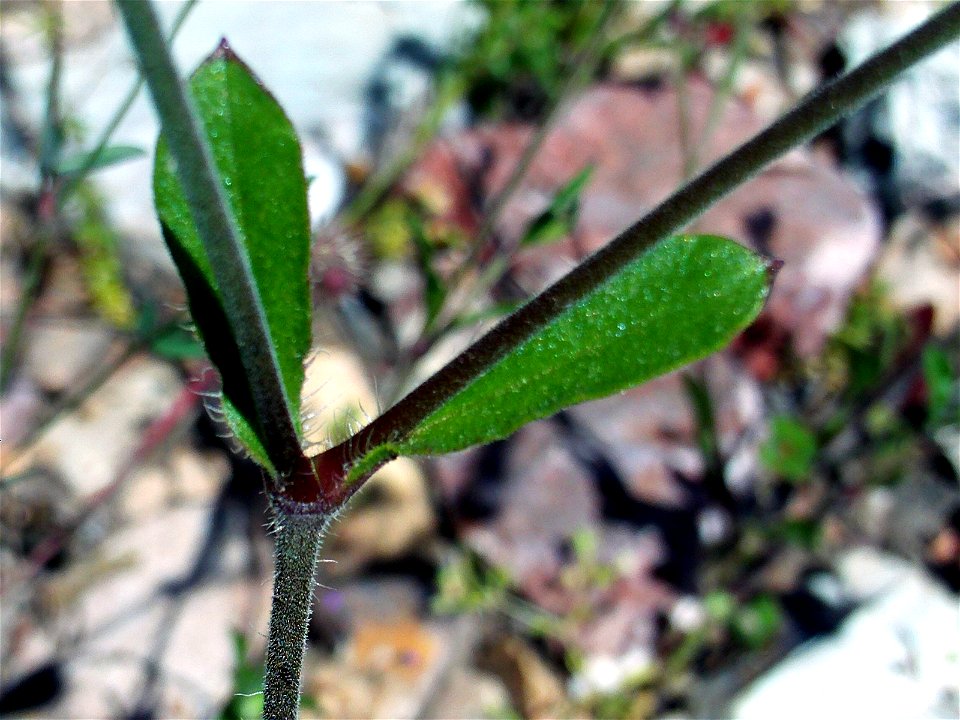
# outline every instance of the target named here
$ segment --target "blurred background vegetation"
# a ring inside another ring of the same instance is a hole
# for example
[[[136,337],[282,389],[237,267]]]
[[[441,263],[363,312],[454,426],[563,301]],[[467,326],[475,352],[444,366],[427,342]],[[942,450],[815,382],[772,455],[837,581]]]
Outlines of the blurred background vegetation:
[[[946,186],[922,182],[905,172],[918,149],[893,125],[889,99],[823,134],[791,172],[852,189],[852,207],[802,206],[804,240],[775,205],[726,211],[743,241],[775,256],[788,249],[782,298],[721,357],[595,411],[568,412],[500,444],[420,465],[398,463],[359,498],[333,535],[321,574],[304,699],[304,716],[581,717],[613,718],[730,716],[745,689],[809,639],[841,636],[845,623],[871,603],[846,562],[864,547],[955,603],[960,586],[960,388],[957,347],[958,197],[955,160],[946,159]],[[1,712],[44,716],[107,707],[119,718],[219,712],[224,719],[257,716],[262,665],[262,586],[269,575],[259,477],[250,465],[233,457],[199,397],[216,385],[189,330],[174,276],[129,250],[139,241],[116,229],[98,174],[150,152],[90,134],[60,96],[63,68],[76,31],[62,4],[5,2],[2,10],[5,176],[2,185],[2,404],[4,437],[0,548],[3,603]],[[621,201],[610,186],[631,178],[687,178],[739,137],[738,117],[761,124],[860,55],[857,30],[867,16],[902,31],[896,4],[717,0],[470,2],[473,26],[446,48],[399,34],[369,82],[360,151],[325,156],[344,184],[315,228],[316,354],[307,373],[315,443],[322,447],[388,404],[478,333],[604,239],[596,218]],[[123,574],[140,562],[119,539],[153,520],[186,538],[184,562],[129,581],[156,619],[131,653],[99,649],[89,598],[120,598]],[[216,689],[194,690],[167,647],[192,612],[223,636],[216,658],[202,654],[199,673],[223,679]],[[43,102],[23,103],[14,82],[11,41],[41,38],[48,76]],[[848,262],[864,269],[824,289],[813,266],[847,263],[836,217],[862,210],[866,237]],[[102,669],[97,651],[137,679],[133,686],[104,671],[103,705],[77,705],[70,685]],[[76,482],[67,467],[90,476],[79,442],[113,458],[98,486]],[[656,139],[645,147],[623,126],[668,125],[670,162],[662,167]],[[521,488],[538,481],[555,494],[555,527],[536,527],[545,500]],[[956,704],[956,685],[929,690],[931,716]],[[645,485],[629,472],[653,451],[664,469]],[[916,665],[956,668],[957,656],[926,658],[918,645]],[[640,197],[631,214],[653,204],[658,189],[625,187]],[[102,416],[92,428],[116,437],[101,447],[83,422]],[[182,508],[197,509],[189,531],[176,529]],[[22,182],[14,162],[37,173]],[[585,143],[591,162],[573,163]]]

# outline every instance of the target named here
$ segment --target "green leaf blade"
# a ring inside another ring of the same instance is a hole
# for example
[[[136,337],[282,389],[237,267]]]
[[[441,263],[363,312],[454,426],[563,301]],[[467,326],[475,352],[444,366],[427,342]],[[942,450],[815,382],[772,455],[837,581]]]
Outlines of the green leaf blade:
[[[504,438],[528,422],[550,416],[565,407],[618,392],[685,365],[723,347],[756,317],[765,302],[769,285],[769,269],[765,260],[735,242],[712,236],[677,236],[658,244],[498,362],[425,419],[395,447],[403,455],[442,454]]]
[[[280,375],[285,404],[295,425],[296,438],[275,437],[277,431],[256,412],[251,388],[256,379],[247,376],[240,358],[244,350],[230,333],[229,312],[196,228],[164,140],[158,143],[154,179],[155,200],[167,243],[187,288],[190,310],[208,354],[222,376],[225,420],[256,461],[272,470],[278,447],[300,442],[299,409],[304,373],[303,362],[310,345],[309,258],[309,220],[300,146],[295,130],[279,105],[244,64],[223,45],[191,76],[190,87],[260,299]]]
[[[575,226],[579,212],[580,198],[593,173],[594,165],[588,165],[557,191],[547,209],[534,219],[520,239],[520,246],[532,246],[552,243],[569,235]]]
[[[78,175],[81,171],[92,172],[144,156],[146,153],[142,147],[124,145],[105,146],[100,152],[92,151],[84,152],[63,158],[57,163],[56,172],[62,176],[71,176]],[[91,157],[95,153],[96,157]]]

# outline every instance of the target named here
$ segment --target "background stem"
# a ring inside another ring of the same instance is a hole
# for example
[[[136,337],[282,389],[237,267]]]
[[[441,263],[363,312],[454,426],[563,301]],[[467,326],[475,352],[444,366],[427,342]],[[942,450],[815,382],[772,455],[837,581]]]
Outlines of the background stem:
[[[264,696],[264,720],[287,720],[298,717],[302,668],[313,595],[315,570],[322,537],[327,521],[313,516],[291,515],[278,511],[276,517],[275,572],[265,669]]]
[[[138,72],[137,79],[115,111],[110,120],[101,132],[93,148],[86,156],[79,170],[72,174],[58,195],[58,201],[61,205],[77,187],[84,181],[99,159],[111,140],[112,136],[135,102],[144,84],[144,79],[142,73]],[[168,36],[168,44],[172,43],[174,39],[198,0],[188,0],[180,9],[175,17]]]

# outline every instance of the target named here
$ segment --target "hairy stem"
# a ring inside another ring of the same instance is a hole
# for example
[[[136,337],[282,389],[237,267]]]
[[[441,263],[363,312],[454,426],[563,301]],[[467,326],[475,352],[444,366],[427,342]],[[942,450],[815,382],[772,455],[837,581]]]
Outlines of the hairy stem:
[[[352,438],[312,461],[317,475],[329,474],[331,467],[347,467],[359,458],[354,451],[400,441],[429,415],[579,299],[586,296],[661,239],[681,230],[714,203],[790,150],[807,141],[872,98],[903,71],[960,37],[960,3],[954,3],[927,20],[923,25],[844,76],[820,88],[762,132],[682,186],[674,194],[584,262],[508,318]],[[285,495],[297,503],[322,501],[327,506],[344,501],[362,485],[363,478],[339,489],[339,493],[318,496],[319,484],[311,480],[292,483],[285,489]],[[380,451],[379,465],[391,460],[391,452]]]
[[[152,3],[147,0],[116,0],[162,124],[162,132],[176,163],[177,173],[227,311],[229,324],[238,346],[245,349],[240,358],[251,385],[257,416],[270,431],[262,434],[270,458],[279,474],[289,470],[301,455],[293,408],[288,407],[278,360],[256,284],[223,190],[210,149],[204,137],[200,120],[175,67]]]
[[[302,668],[313,595],[315,570],[325,522],[317,517],[277,513],[276,519],[277,527],[275,553],[276,561],[265,670],[264,695],[264,720],[288,720],[298,717]]]

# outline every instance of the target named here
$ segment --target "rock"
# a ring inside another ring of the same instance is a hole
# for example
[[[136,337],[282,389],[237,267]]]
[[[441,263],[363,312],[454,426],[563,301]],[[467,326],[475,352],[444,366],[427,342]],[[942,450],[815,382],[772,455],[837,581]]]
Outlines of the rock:
[[[24,455],[15,458],[10,466],[3,468],[7,472],[16,472],[34,465],[48,468],[64,480],[73,493],[89,495],[107,486],[137,447],[144,427],[171,407],[181,388],[181,381],[175,369],[165,363],[140,355],[127,362],[102,386],[85,400],[76,411],[63,416],[52,425]]]
[[[375,474],[361,492],[356,502],[335,526],[325,546],[337,574],[351,572],[372,561],[397,558],[414,551],[430,538],[436,523],[424,475],[419,465],[413,460],[403,458],[390,463]]]
[[[372,560],[394,558],[410,551],[432,531],[435,521],[425,479],[419,465],[413,460],[401,458],[387,465],[374,475],[351,508],[337,524],[324,549],[335,562],[334,573],[346,574]],[[306,439],[318,452],[349,436],[379,412],[379,400],[371,389],[364,368],[354,354],[333,345],[313,354],[307,365],[306,378],[302,395]]]
[[[114,344],[115,334],[101,322],[94,320],[72,320],[47,323],[36,323],[27,329],[23,363],[31,380],[45,391],[55,393],[74,392],[92,373],[108,364],[123,351]]]
[[[893,302],[905,311],[929,304],[934,308],[934,331],[942,337],[946,337],[960,324],[960,284],[957,280],[960,269],[960,227],[956,218],[945,226],[938,227],[926,222],[916,213],[907,213],[894,224],[877,266],[877,277],[888,291]]]
[[[650,652],[637,649],[619,656],[595,655],[584,660],[583,666],[571,679],[569,684],[570,694],[576,699],[585,699],[595,695],[609,695],[621,691],[628,682],[652,670],[654,666],[654,659]]]
[[[306,672],[305,692],[316,699],[324,717],[370,717],[413,718],[425,716],[425,708],[445,681],[448,672],[464,664],[463,652],[476,644],[475,619],[466,616],[452,620],[431,620],[426,622],[409,617],[395,617],[389,620],[359,619],[354,634],[340,656]]]
[[[63,617],[69,617],[76,643],[66,656],[67,692],[54,709],[54,714],[66,717],[101,717],[130,714],[141,701],[158,717],[215,717],[232,690],[233,654],[232,631],[248,626],[252,608],[266,600],[270,587],[251,583],[235,574],[203,584],[178,597],[165,596],[161,590],[166,584],[187,574],[209,518],[208,505],[190,505],[141,520],[109,538],[103,549],[103,562],[113,562],[113,571],[84,590]],[[147,663],[156,663],[153,688],[145,678],[154,674]]]
[[[190,447],[180,445],[170,450],[160,461],[136,470],[120,494],[121,515],[131,519],[145,517],[179,504],[212,503],[230,471],[228,460],[222,453],[212,452],[202,454]]]
[[[652,576],[655,568],[696,563],[674,555],[697,552],[696,525],[691,526],[687,550],[675,545],[682,520],[704,524],[710,513],[722,511],[717,488],[703,488],[701,478],[706,469],[697,442],[698,428],[681,374],[675,373],[614,396],[568,409],[570,428],[552,420],[527,425],[507,442],[434,460],[435,475],[441,494],[451,507],[460,536],[487,561],[505,570],[521,593],[548,612],[566,619],[563,641],[598,662],[637,669],[630,658],[652,656],[658,615],[669,611],[678,592]],[[711,398],[720,452],[729,459],[725,490],[737,494],[748,490],[756,471],[756,430],[764,416],[759,386],[738,364],[719,354],[687,370],[705,384]],[[610,478],[600,479],[582,455],[584,442],[595,444],[623,482],[627,498],[613,499]],[[575,533],[588,532],[594,539],[597,556],[589,561],[568,555],[572,539]],[[607,569],[607,583],[591,581],[590,564]],[[603,509],[612,501],[625,516],[607,517]],[[625,506],[630,499],[639,503],[634,517]]]
[[[356,355],[342,347],[327,344],[311,353],[306,362],[304,385],[302,391],[301,411],[305,434],[304,441],[317,453],[346,438],[379,413],[379,399],[372,390],[367,372]]]
[[[492,673],[478,670],[474,668],[454,668],[445,686],[437,697],[431,702],[428,713],[422,717],[445,718],[451,720],[467,720],[486,717],[512,717],[509,693],[503,681]]]
[[[960,172],[960,122],[956,110],[960,100],[960,43],[955,42],[907,71],[880,96],[844,127],[849,154],[860,156],[864,172],[882,176],[875,181],[880,191],[894,193],[898,202],[909,208],[937,201],[956,202]],[[925,3],[897,3],[885,8],[865,8],[851,15],[837,40],[846,58],[848,67],[853,67],[916,27],[937,9],[936,5]],[[891,154],[887,167],[876,166],[866,148],[875,141]]]
[[[79,260],[76,256],[65,252],[56,252],[47,257],[42,292],[31,307],[31,314],[37,317],[83,317],[89,313],[90,302]],[[30,333],[34,325],[25,329],[25,333]]]
[[[806,643],[750,686],[735,700],[733,716],[738,718],[797,717],[935,718],[956,716],[958,698],[956,680],[960,672],[956,650],[960,639],[957,627],[957,600],[917,567],[872,549],[848,551],[838,562],[846,590],[866,603],[846,620],[837,635]]]
[[[758,439],[754,435],[764,416],[761,388],[739,365],[724,354],[718,354],[685,370],[660,377],[618,395],[574,407],[570,412],[598,438],[602,438],[613,462],[629,483],[630,490],[639,498],[662,505],[682,506],[685,502],[684,492],[671,478],[675,472],[687,478],[696,478],[704,472],[704,460],[696,442],[697,424],[683,379],[685,373],[705,382],[712,403],[720,451],[729,461],[727,482],[733,490],[743,489],[756,470],[755,452]]]
[[[546,421],[525,426],[514,436],[502,475],[498,479],[490,478],[502,485],[501,501],[497,505],[495,516],[480,524],[467,525],[462,530],[465,541],[484,555],[488,561],[506,570],[510,577],[521,585],[536,578],[555,577],[562,567],[561,548],[575,531],[583,529],[596,531],[599,524],[598,499],[590,481]]]
[[[516,637],[506,636],[488,645],[483,654],[482,665],[493,672],[506,683],[513,705],[524,718],[566,717],[571,709],[561,681],[556,672],[545,663],[527,643]]]
[[[4,428],[3,435],[4,444],[9,448],[15,447],[26,437],[39,418],[44,407],[43,397],[36,385],[24,376],[15,377],[6,393],[0,397],[0,427]]]
[[[15,253],[23,249],[23,246],[31,240],[32,228],[29,220],[21,203],[3,196],[0,200],[0,249],[4,253]]]

